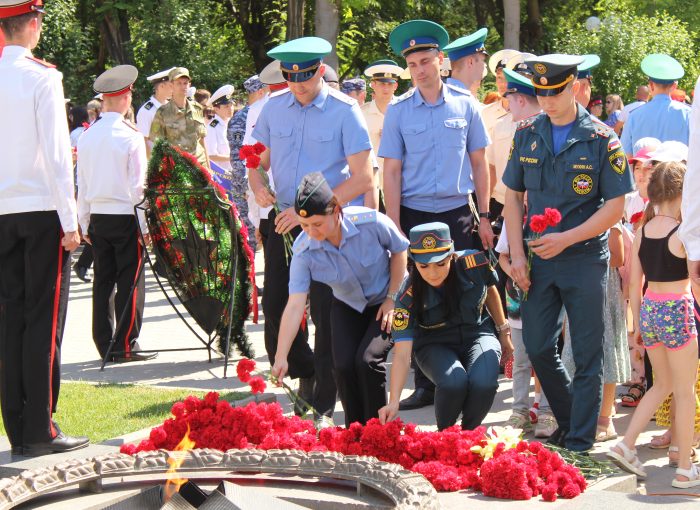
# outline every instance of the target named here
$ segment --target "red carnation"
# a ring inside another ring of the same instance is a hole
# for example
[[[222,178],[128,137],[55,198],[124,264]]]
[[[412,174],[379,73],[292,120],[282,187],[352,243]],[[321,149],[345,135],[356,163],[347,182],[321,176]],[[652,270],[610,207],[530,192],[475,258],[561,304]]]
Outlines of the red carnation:
[[[260,166],[261,162],[261,158],[259,156],[255,155],[250,155],[246,160],[246,168],[252,169],[256,169]]]
[[[560,223],[562,219],[561,213],[555,208],[545,208],[544,212],[544,216],[546,220],[548,226],[554,227]]]
[[[255,369],[256,365],[255,361],[250,359],[244,358],[239,361],[236,368],[237,376],[241,382],[246,383],[250,382],[251,376],[251,372]]]
[[[263,144],[259,142],[256,142],[253,147],[253,149],[256,155],[260,155],[261,154],[266,150],[266,146]]]
[[[248,158],[252,153],[252,147],[249,145],[243,145],[239,151],[239,159],[244,160]]]
[[[644,212],[642,211],[636,213],[631,216],[630,221],[631,224],[635,224],[641,220],[643,216]]]
[[[544,232],[548,225],[546,217],[543,215],[532,215],[530,222],[530,229],[534,232],[540,234]]]

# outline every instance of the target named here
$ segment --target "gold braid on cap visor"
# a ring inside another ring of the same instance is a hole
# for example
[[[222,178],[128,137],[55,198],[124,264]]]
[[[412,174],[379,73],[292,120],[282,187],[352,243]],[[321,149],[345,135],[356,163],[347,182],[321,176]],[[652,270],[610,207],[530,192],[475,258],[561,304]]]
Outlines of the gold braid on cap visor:
[[[568,83],[574,80],[574,74],[570,74],[564,81],[559,83],[555,85],[541,85],[537,83],[534,79],[532,80],[534,88],[549,90],[558,88],[566,86]]]

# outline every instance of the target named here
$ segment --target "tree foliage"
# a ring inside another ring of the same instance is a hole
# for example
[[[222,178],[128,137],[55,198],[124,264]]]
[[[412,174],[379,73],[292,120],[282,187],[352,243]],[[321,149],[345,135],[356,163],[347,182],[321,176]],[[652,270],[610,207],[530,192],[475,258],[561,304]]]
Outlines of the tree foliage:
[[[593,92],[601,95],[617,93],[629,101],[634,97],[636,87],[646,83],[647,78],[641,71],[640,64],[643,58],[650,53],[666,53],[677,59],[685,68],[685,77],[678,83],[681,88],[692,89],[700,71],[694,34],[689,28],[688,24],[665,12],[658,12],[651,16],[645,14],[639,15],[626,11],[608,12],[598,31],[588,32],[581,22],[572,21],[567,25],[563,25],[556,35],[554,46],[558,52],[578,54],[595,53],[601,57],[601,65],[594,70]]]

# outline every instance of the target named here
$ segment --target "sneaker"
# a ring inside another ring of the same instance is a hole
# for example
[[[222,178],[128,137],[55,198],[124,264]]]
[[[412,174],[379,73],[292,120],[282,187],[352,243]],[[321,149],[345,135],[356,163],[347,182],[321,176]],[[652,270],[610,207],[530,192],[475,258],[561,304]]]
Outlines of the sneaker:
[[[535,427],[535,437],[540,438],[547,438],[551,436],[557,429],[559,427],[553,414],[548,412],[543,412],[538,415],[538,421]]]
[[[514,411],[504,425],[509,426],[515,429],[520,429],[524,431],[530,431],[533,427],[530,421],[530,419],[527,413],[525,413]]]
[[[332,418],[324,415],[314,420],[314,425],[317,431],[320,431],[324,429],[329,428],[336,427]]]

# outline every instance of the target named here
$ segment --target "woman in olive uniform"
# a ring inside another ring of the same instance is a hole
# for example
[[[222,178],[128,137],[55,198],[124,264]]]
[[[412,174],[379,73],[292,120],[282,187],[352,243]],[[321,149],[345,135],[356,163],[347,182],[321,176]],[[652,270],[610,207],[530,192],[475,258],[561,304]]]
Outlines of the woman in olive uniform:
[[[392,335],[395,346],[390,382],[390,402],[378,412],[382,423],[392,420],[398,415],[400,395],[405,383],[410,363],[411,351],[415,348],[415,358],[418,365],[436,386],[435,403],[436,420],[439,431],[453,425],[462,413],[462,429],[472,429],[480,425],[490,408],[497,391],[500,357],[509,358],[513,351],[509,324],[504,314],[496,286],[497,278],[484,252],[469,250],[455,253],[447,224],[437,222],[417,226],[411,229],[409,253],[415,264],[401,288],[394,313]],[[498,338],[493,335],[492,319],[484,309],[484,304],[497,324]]]
[[[386,402],[386,380],[385,361],[392,344],[390,336],[395,299],[406,271],[408,241],[388,217],[372,209],[356,206],[341,209],[333,192],[320,172],[305,175],[297,191],[295,209],[303,231],[294,242],[294,252],[290,266],[289,299],[283,313],[272,375],[280,379],[288,372],[287,356],[302,319],[312,279],[330,286],[333,293],[331,308],[331,339],[333,370],[344,411],[346,427],[356,421],[362,423],[378,415],[378,411]],[[322,428],[327,423],[317,423],[317,427]]]

